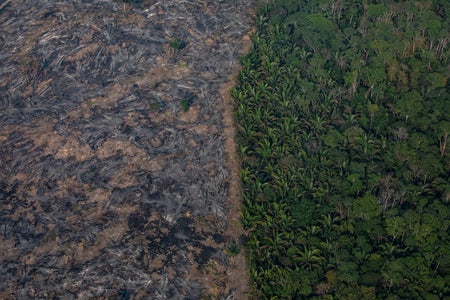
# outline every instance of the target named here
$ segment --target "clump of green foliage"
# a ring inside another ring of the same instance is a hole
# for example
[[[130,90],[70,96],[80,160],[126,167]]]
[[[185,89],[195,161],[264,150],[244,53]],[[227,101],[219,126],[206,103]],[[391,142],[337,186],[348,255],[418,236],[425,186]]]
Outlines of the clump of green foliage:
[[[241,177],[243,189],[243,224],[250,233],[246,244],[250,273],[257,299],[442,299],[450,297],[450,207],[450,118],[448,79],[448,49],[449,24],[446,18],[450,5],[448,1],[318,1],[274,0],[262,6],[258,14],[253,49],[241,62],[242,68],[237,85],[233,92],[238,130],[238,148],[241,159]]]
[[[164,105],[160,102],[155,102],[151,104],[151,109],[154,111],[158,111],[162,109]]]
[[[228,255],[233,256],[235,256],[239,254],[241,249],[239,245],[233,241],[227,248],[227,251]]]
[[[176,40],[171,40],[169,43],[170,47],[171,47],[176,50],[180,50],[186,47],[186,42],[182,40],[174,39]]]
[[[189,111],[190,106],[192,103],[192,101],[188,99],[184,99],[180,100],[180,105],[183,111],[185,112]]]

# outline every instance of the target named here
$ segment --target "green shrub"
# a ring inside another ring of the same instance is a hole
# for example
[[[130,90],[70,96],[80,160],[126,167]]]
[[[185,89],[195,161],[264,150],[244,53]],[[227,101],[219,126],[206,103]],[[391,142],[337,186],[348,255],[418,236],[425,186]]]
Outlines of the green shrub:
[[[186,42],[181,40],[171,40],[169,43],[169,44],[173,49],[178,50],[182,49],[186,46]]]
[[[191,105],[191,101],[186,99],[182,99],[181,101],[180,99],[180,105],[183,111],[185,112],[189,111],[190,105]]]

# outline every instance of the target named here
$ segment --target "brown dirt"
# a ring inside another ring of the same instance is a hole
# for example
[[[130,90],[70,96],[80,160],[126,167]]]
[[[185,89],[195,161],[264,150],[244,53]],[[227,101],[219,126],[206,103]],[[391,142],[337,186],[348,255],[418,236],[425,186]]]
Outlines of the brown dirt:
[[[230,93],[235,84],[235,80],[241,68],[236,68],[230,77],[228,82],[221,87],[220,92],[223,98],[223,102],[225,109],[223,115],[223,122],[225,126],[223,133],[225,140],[225,148],[226,164],[230,171],[229,201],[231,205],[228,215],[227,223],[228,233],[235,241],[239,241],[245,233],[241,224],[241,207],[242,203],[241,192],[240,178],[239,174],[240,164],[236,151],[236,143],[235,139],[236,135],[233,112],[234,102]],[[228,284],[236,288],[236,300],[248,299],[247,295],[250,291],[249,287],[248,272],[246,268],[245,253],[243,249],[238,255],[230,258],[229,279]],[[243,46],[243,53],[248,53],[252,44],[250,34],[250,32],[242,38]]]

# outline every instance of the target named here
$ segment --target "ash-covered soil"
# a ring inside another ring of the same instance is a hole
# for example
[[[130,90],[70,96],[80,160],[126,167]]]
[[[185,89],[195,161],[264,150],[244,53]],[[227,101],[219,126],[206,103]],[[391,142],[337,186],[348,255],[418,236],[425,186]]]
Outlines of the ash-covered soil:
[[[227,94],[232,74],[236,74],[238,59],[248,46],[254,0],[149,0],[124,2],[109,0],[0,0],[0,299],[198,299],[205,297],[220,299],[244,298],[247,286],[242,256],[233,257],[225,250],[239,239],[236,172],[234,168],[230,104]]]

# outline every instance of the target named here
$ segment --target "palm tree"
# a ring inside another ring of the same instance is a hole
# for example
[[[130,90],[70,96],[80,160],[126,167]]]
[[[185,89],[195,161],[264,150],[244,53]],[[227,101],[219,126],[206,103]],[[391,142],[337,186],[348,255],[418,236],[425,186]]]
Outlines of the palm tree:
[[[243,143],[248,145],[251,144],[251,143],[256,131],[254,124],[249,122],[242,122],[240,127],[238,128],[238,132],[239,136],[242,140]]]
[[[264,81],[258,81],[256,84],[256,88],[260,91],[262,96],[267,99],[268,98],[269,98],[272,93],[270,86]]]
[[[309,270],[320,267],[321,263],[325,260],[324,259],[320,254],[320,252],[318,249],[314,249],[304,248],[299,254],[294,257],[294,260],[300,267],[305,268]]]
[[[307,51],[305,48],[301,48],[299,52],[299,58],[304,61],[305,61],[310,57],[312,56],[312,53]]]
[[[267,161],[271,156],[272,158],[272,145],[270,141],[268,139],[264,138],[264,139],[258,142],[258,145],[255,151],[256,151],[257,154],[259,154],[263,161]]]
[[[251,169],[247,167],[244,167],[240,169],[240,177],[243,184],[244,190],[244,191],[248,191],[248,190],[253,188],[253,184],[255,183],[257,179],[255,174],[254,173]]]
[[[274,175],[272,176],[276,176],[274,184],[276,190],[281,199],[286,200],[289,190],[289,185],[287,179],[282,176]],[[277,171],[279,172],[283,172],[279,169]]]
[[[395,255],[394,254],[398,252],[398,246],[394,244],[390,243],[384,243],[386,244],[382,244],[378,247],[380,247],[381,253],[382,254],[387,257],[391,258]]]
[[[321,216],[321,220],[319,220],[319,223],[322,225],[323,231],[328,236],[330,236],[334,230],[335,230],[339,227],[338,223],[340,219],[339,216],[334,216],[336,217],[331,216],[331,214],[324,214]]]
[[[314,236],[318,235],[321,231],[321,228],[319,226],[315,225],[311,225],[306,227],[306,234],[307,239],[309,239]]]
[[[322,119],[322,117],[317,114],[311,120],[311,121],[307,123],[309,127],[309,128],[314,134],[317,137],[321,135],[325,129],[326,121]]]
[[[262,94],[260,90],[255,86],[253,85],[249,85],[248,88],[248,94],[252,102],[256,103],[260,103],[262,98]]]
[[[357,142],[361,152],[363,153],[363,156],[361,156],[365,159],[367,159],[371,158],[372,150],[374,142],[374,140],[368,134],[364,132],[365,133],[361,136],[357,136],[356,139]]]
[[[299,119],[295,116],[291,115],[291,116],[282,118],[282,121],[280,130],[286,135],[290,135],[294,134],[299,123],[298,120]]]

